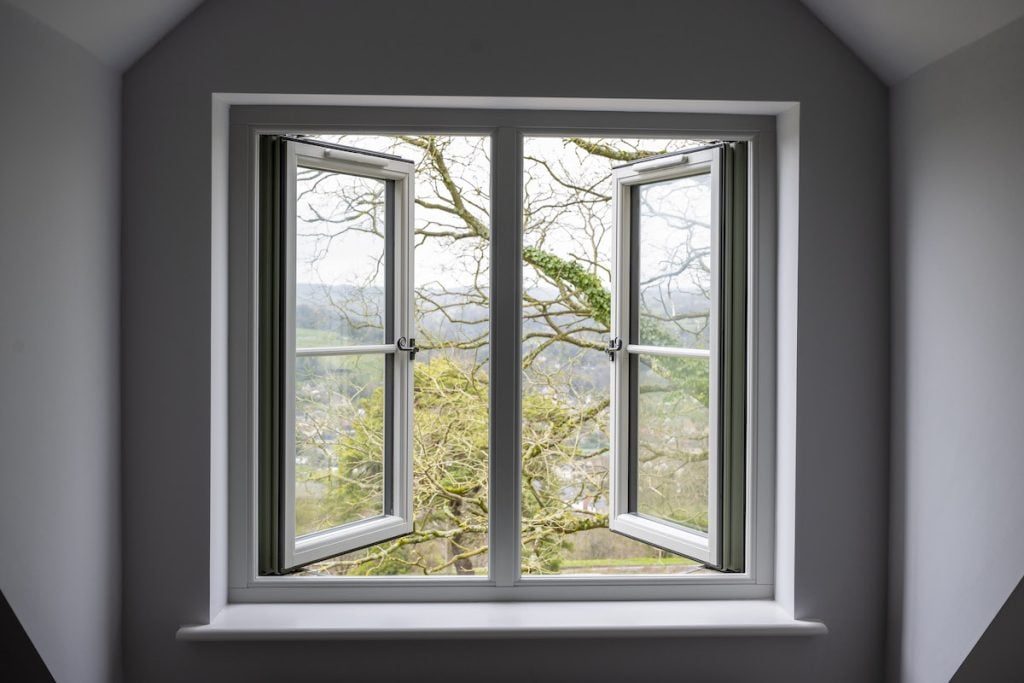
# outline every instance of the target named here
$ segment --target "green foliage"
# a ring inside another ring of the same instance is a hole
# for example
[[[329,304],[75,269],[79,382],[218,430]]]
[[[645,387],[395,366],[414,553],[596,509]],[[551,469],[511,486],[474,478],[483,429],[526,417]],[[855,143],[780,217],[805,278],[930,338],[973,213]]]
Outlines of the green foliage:
[[[358,356],[297,358],[295,367],[296,389],[296,454],[300,457],[297,463],[296,532],[302,534],[329,528],[381,513],[383,490],[384,393],[381,384],[383,367],[380,360]],[[339,494],[328,499],[317,494],[322,491],[334,491]]]
[[[607,484],[606,472],[594,462],[595,454],[580,447],[577,435],[591,426],[598,416],[606,416],[607,401],[582,407],[569,402],[557,394],[526,392],[522,399],[523,432],[522,489],[521,504],[523,544],[523,568],[526,573],[552,573],[558,571],[565,551],[572,548],[567,539],[573,534],[591,529],[607,527],[607,515],[592,510],[583,514],[573,507],[590,508],[602,496]]]
[[[696,561],[673,555],[666,555],[661,557],[603,558],[566,560],[561,564],[565,567],[578,568],[638,566],[649,566],[682,565],[686,566],[699,565]]]
[[[474,573],[470,558],[486,553],[489,425],[487,376],[442,356],[415,361],[414,488],[414,532],[408,536],[374,547],[344,562],[349,574],[438,573],[453,567],[459,573]],[[523,400],[524,423],[532,426],[524,432],[524,485],[523,506],[524,564],[529,572],[554,572],[559,568],[571,534],[608,525],[605,513],[581,517],[565,504],[563,488],[574,484],[558,473],[575,459],[590,460],[593,455],[568,443],[576,432],[604,413],[604,405],[582,410],[557,396],[530,393]],[[367,500],[379,500],[379,466],[383,444],[383,402],[376,393],[362,400],[349,432],[332,447],[337,463],[330,488],[319,498],[317,515],[345,519],[365,508]],[[581,490],[579,498],[594,500],[602,494],[598,485]]]
[[[372,548],[342,562],[347,573],[381,575],[432,573],[454,568],[458,573],[473,573],[471,558],[486,552],[488,449],[488,389],[485,375],[477,375],[441,356],[428,360],[427,353],[414,363],[415,390],[414,457],[414,533]],[[334,445],[336,485],[329,488],[317,501],[324,512],[348,514],[358,510],[359,502],[374,499],[379,507],[382,493],[374,477],[383,454],[384,403],[376,394],[360,401],[358,410],[347,434]]]
[[[705,359],[686,357],[660,357],[645,357],[644,361],[659,376],[665,379],[672,388],[695,399],[706,408],[709,404],[709,362]],[[648,318],[642,318],[640,324],[640,332],[645,344],[659,346],[673,346],[677,345],[673,336],[665,330],[664,326]]]
[[[567,284],[580,294],[589,307],[588,316],[606,327],[610,325],[610,294],[599,278],[575,261],[570,261],[536,247],[528,246],[523,249],[523,259],[556,282]]]

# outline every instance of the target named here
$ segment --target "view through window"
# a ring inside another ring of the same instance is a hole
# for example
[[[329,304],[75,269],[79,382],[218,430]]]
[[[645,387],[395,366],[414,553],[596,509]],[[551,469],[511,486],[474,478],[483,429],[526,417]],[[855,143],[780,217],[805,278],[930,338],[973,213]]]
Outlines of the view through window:
[[[524,575],[634,575],[709,572],[698,563],[609,531],[609,359],[605,351],[609,336],[614,223],[612,166],[701,144],[694,140],[531,137],[524,140],[522,461],[522,571]],[[488,541],[490,138],[436,135],[324,135],[316,139],[399,156],[415,162],[415,311],[418,352],[414,365],[414,528],[412,534],[307,566],[299,575],[414,576],[487,575]],[[384,427],[383,372],[379,358],[302,358],[295,376],[296,534],[310,533],[372,512],[381,500],[380,442]],[[296,340],[310,346],[376,343],[381,334],[383,232],[380,226],[382,195],[380,183],[348,178],[346,183],[311,173],[297,177]],[[649,447],[641,451],[639,497],[652,514],[700,529],[707,516],[707,367],[669,358],[643,367],[640,429]],[[700,347],[707,344],[709,266],[705,188],[695,181],[649,189],[640,260],[640,303],[644,335],[660,334],[668,345]],[[678,215],[665,208],[672,193],[686,196]]]
[[[609,531],[609,358],[605,352],[610,332],[612,264],[615,234],[613,167],[697,145],[698,141],[674,139],[614,139],[531,137],[524,140],[524,166],[522,560],[523,574],[598,575],[678,574],[705,571],[699,563]],[[661,497],[656,508],[668,515],[672,503],[685,499],[689,517],[707,520],[707,370],[693,367],[691,383],[680,382],[678,363],[645,364],[643,381],[649,385],[641,396],[640,494],[646,502],[652,494]],[[666,200],[654,196],[643,202],[644,211],[663,214],[650,221],[658,232],[642,235],[639,294],[646,330],[697,342],[705,334],[708,318],[707,288],[700,287],[709,274],[708,215],[700,215],[711,194],[699,189]],[[690,495],[671,495],[669,491],[687,491]]]

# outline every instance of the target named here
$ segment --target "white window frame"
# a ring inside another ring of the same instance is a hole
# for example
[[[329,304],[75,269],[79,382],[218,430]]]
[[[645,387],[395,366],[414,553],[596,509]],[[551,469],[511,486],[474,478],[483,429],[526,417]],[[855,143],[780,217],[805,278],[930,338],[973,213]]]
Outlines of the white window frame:
[[[252,241],[255,200],[251,193],[256,140],[260,134],[315,133],[365,133],[388,134],[422,132],[492,136],[492,302],[490,520],[490,575],[485,577],[320,577],[260,576],[256,570],[254,522],[256,518],[252,364],[252,316],[235,316],[230,330],[249,350],[231,359],[229,400],[236,408],[231,424],[228,601],[240,603],[258,602],[421,601],[692,599],[702,600],[771,598],[774,588],[774,421],[775,217],[775,117],[771,115],[707,115],[651,112],[420,108],[234,105],[230,110],[229,191],[230,265],[232,276],[231,301],[252,309],[251,288],[255,280]],[[519,488],[519,441],[522,137],[568,135],[743,140],[750,144],[748,289],[752,295],[748,312],[748,363],[746,555],[748,559],[744,572],[691,576],[520,576],[519,571]]]
[[[284,214],[283,260],[284,268],[283,325],[284,329],[281,458],[280,562],[277,573],[287,573],[302,566],[410,533],[413,527],[412,388],[415,324],[412,310],[414,273],[412,235],[415,177],[414,165],[409,161],[359,150],[282,138],[284,165],[280,189]],[[387,285],[391,291],[383,344],[296,349],[295,331],[295,281],[297,229],[297,172],[299,167],[381,180],[393,184],[386,202],[386,230],[391,233],[385,243],[386,273],[391,277]],[[327,357],[344,355],[383,355],[391,359],[391,381],[384,391],[390,404],[392,433],[385,436],[385,498],[383,514],[343,525],[296,537],[295,494],[295,365],[297,357]]]

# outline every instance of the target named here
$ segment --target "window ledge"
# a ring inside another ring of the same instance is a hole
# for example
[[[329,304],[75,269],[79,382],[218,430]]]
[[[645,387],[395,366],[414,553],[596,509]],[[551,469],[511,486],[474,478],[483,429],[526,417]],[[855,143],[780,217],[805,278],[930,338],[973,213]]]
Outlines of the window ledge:
[[[177,632],[178,641],[323,640],[413,639],[428,638],[533,638],[595,636],[805,636],[826,634],[828,630],[823,622],[795,619],[774,601],[766,600],[728,601],[514,602],[454,603],[243,604],[228,605],[207,625],[182,626]]]

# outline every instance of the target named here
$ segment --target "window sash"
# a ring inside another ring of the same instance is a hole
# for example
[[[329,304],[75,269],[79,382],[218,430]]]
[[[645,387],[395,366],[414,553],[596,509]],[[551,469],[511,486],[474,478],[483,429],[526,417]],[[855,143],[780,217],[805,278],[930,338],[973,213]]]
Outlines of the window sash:
[[[279,284],[264,283],[260,294],[271,301],[261,305],[261,339],[270,347],[260,360],[269,370],[261,372],[262,388],[276,395],[261,415],[261,422],[270,419],[278,424],[279,433],[260,445],[267,452],[261,459],[260,572],[269,575],[293,572],[305,565],[404,535],[412,531],[412,356],[401,343],[413,336],[412,295],[412,231],[414,172],[411,162],[392,157],[331,145],[275,136],[261,141],[261,153],[273,158],[267,164],[280,164],[277,172],[262,163],[262,194],[276,194],[276,201],[261,197],[267,204],[261,216],[261,246],[267,252],[260,265],[276,264],[271,278],[280,278]],[[295,322],[297,215],[297,170],[301,168],[385,180],[385,294],[384,343],[296,349]],[[384,357],[385,440],[383,445],[384,490],[382,514],[296,537],[295,494],[295,359],[351,355],[376,355]]]
[[[612,351],[611,405],[610,501],[609,528],[619,533],[727,571],[742,571],[744,554],[745,442],[745,273],[737,270],[736,255],[743,254],[741,269],[745,269],[745,183],[739,186],[732,176],[746,173],[745,154],[742,169],[737,169],[733,146],[719,145],[682,151],[616,168],[616,225],[613,270],[612,327],[613,347],[621,343],[621,352]],[[649,184],[707,174],[711,177],[711,296],[708,327],[710,334],[708,350],[639,344],[639,188]],[[642,513],[638,505],[638,394],[639,356],[706,358],[709,362],[708,433],[708,524],[706,533]],[[742,202],[734,195],[743,191]],[[739,276],[742,282],[730,282]]]

